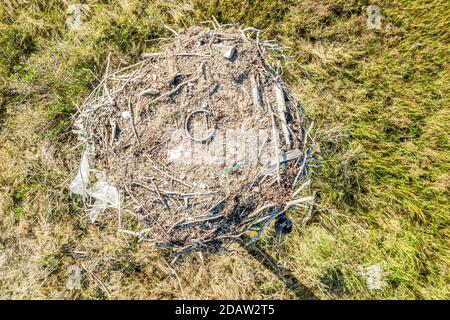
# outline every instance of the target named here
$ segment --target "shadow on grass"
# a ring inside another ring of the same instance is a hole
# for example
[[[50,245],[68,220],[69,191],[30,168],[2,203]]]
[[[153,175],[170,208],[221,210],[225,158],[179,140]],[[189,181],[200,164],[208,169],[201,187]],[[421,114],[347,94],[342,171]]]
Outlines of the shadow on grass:
[[[250,239],[248,236],[244,236],[243,239],[242,246],[247,252],[261,263],[264,267],[270,271],[280,279],[295,295],[298,299],[305,300],[320,300],[312,291],[312,290],[299,281],[289,270],[278,265],[275,259],[262,248],[257,242],[250,245],[246,245]]]

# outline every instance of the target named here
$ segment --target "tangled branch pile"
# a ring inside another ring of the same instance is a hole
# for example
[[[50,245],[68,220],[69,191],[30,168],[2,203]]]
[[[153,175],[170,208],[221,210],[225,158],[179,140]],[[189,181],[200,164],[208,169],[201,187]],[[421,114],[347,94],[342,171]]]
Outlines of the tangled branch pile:
[[[283,54],[283,47],[275,41],[260,41],[259,30],[252,28],[238,29],[234,26],[221,26],[216,23],[214,29],[195,27],[179,32],[173,31],[174,37],[157,53],[143,54],[143,61],[110,73],[109,62],[104,78],[81,107],[76,122],[76,131],[85,143],[88,158],[98,172],[103,172],[106,179],[96,177],[119,193],[118,211],[130,208],[145,225],[145,229],[140,231],[124,230],[122,221],[120,229],[176,254],[199,250],[219,250],[232,242],[239,241],[244,233],[253,232],[253,240],[258,239],[266,226],[275,219],[280,232],[290,231],[290,221],[286,216],[287,210],[294,206],[309,208],[314,198],[311,194],[308,177],[308,166],[314,142],[299,103],[289,92],[282,81],[279,70],[268,63],[265,57]],[[91,214],[99,211],[95,204],[91,208]]]

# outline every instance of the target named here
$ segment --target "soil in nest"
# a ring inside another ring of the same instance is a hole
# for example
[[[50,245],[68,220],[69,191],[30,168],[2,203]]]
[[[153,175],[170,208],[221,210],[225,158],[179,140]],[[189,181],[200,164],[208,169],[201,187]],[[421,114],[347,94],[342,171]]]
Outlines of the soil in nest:
[[[283,209],[291,199],[294,186],[305,173],[306,149],[304,123],[298,105],[265,57],[280,48],[274,41],[263,42],[248,35],[248,31],[231,28],[216,30],[194,27],[179,33],[157,53],[144,54],[145,60],[131,67],[107,74],[97,90],[87,100],[78,119],[85,129],[91,158],[97,169],[104,172],[109,182],[120,191],[122,204],[128,203],[145,224],[145,230],[139,233],[142,238],[174,253],[182,253],[194,250],[217,250],[238,239],[249,230],[261,231],[272,219],[285,213]]]

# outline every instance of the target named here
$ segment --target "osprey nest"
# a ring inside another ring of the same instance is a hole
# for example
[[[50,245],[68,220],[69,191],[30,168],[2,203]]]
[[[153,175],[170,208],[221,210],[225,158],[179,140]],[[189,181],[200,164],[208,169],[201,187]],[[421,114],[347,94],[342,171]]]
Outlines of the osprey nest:
[[[253,28],[239,29],[235,25],[221,26],[216,23],[214,29],[195,27],[179,32],[170,29],[175,35],[163,44],[160,52],[142,54],[142,61],[115,71],[109,70],[110,59],[103,79],[78,110],[74,131],[85,146],[80,168],[70,187],[73,192],[82,195],[93,222],[106,207],[113,207],[119,214],[119,230],[177,255],[198,250],[215,251],[227,248],[230,243],[242,240],[245,234],[254,242],[273,220],[278,234],[285,234],[291,230],[292,224],[287,214],[302,214],[304,224],[309,218],[314,199],[310,186],[308,169],[314,143],[310,134],[311,128],[298,102],[283,83],[280,64],[275,67],[270,62],[284,56],[282,46],[275,41],[261,41],[258,30]],[[138,218],[139,223],[131,223],[123,217],[126,212]],[[287,210],[298,206],[305,210]]]

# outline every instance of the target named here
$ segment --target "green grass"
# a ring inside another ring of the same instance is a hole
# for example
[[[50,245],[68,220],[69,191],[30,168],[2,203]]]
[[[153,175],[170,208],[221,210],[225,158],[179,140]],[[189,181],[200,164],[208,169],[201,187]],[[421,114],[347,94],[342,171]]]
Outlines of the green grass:
[[[88,223],[78,199],[72,197],[66,187],[76,168],[81,152],[71,131],[71,116],[102,75],[108,53],[113,52],[113,67],[135,62],[143,51],[157,50],[157,38],[171,35],[162,25],[184,28],[215,16],[222,23],[238,22],[263,29],[263,37],[277,39],[290,48],[291,59],[284,63],[287,82],[299,97],[306,111],[318,124],[318,167],[314,169],[314,186],[319,196],[315,219],[305,228],[298,228],[280,245],[268,234],[260,244],[319,297],[333,299],[426,299],[449,298],[449,132],[449,35],[450,7],[447,1],[381,1],[382,25],[381,30],[367,30],[365,8],[369,1],[280,1],[266,0],[155,1],[150,4],[137,1],[94,1],[81,32],[70,31],[65,28],[66,6],[62,1],[0,1],[0,298],[183,298],[295,298],[284,284],[243,251],[203,258],[189,257],[177,270],[179,280],[174,277],[158,252],[130,239],[128,244],[116,230],[115,217],[106,218],[94,225]],[[67,268],[72,265],[81,265],[101,278],[110,291],[110,297],[87,272],[83,272],[81,290],[66,290]],[[383,288],[369,291],[366,284],[365,268],[379,263],[383,271]],[[83,251],[86,255],[76,256],[74,251]]]

